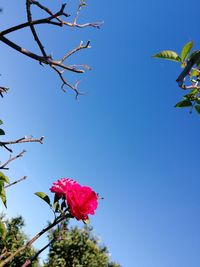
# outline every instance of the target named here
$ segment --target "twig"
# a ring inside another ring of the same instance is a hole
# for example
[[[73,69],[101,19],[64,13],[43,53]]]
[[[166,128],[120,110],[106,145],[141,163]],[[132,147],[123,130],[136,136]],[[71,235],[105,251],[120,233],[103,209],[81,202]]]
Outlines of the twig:
[[[17,180],[12,183],[11,183],[7,185],[3,187],[6,188],[7,188],[12,186],[18,183],[23,181],[23,180],[27,179],[27,176],[25,176]]]
[[[68,58],[72,55],[78,51],[82,49],[91,48],[90,43],[90,41],[87,41],[86,45],[83,45],[83,42],[81,41],[79,46],[75,48],[69,52],[65,55],[63,57],[61,60],[62,63]]]
[[[13,152],[10,148],[9,149],[7,145],[17,144],[20,143],[35,142],[40,142],[38,143],[43,144],[44,137],[42,135],[42,137],[38,139],[34,139],[31,137],[26,137],[27,136],[20,138],[20,139],[8,141],[0,141],[0,146],[4,147],[6,149],[10,152],[12,153]]]
[[[10,169],[5,167],[12,161],[18,158],[24,156],[22,155],[26,152],[24,149],[23,151],[16,155],[17,156],[12,157],[12,155],[10,155],[9,159],[3,164],[0,166],[0,169],[5,169],[7,170]]]
[[[44,47],[41,42],[40,39],[39,39],[33,24],[31,24],[32,20],[32,17],[30,7],[32,2],[30,0],[26,0],[26,8],[28,21],[30,25],[30,28],[34,38],[40,49],[42,53],[43,57],[45,57],[46,59],[47,55],[45,51],[44,48]]]
[[[41,249],[30,259],[26,260],[26,262],[20,267],[26,267],[30,265],[31,263],[37,259],[39,255],[51,245],[57,241],[57,238],[53,239],[46,245]]]

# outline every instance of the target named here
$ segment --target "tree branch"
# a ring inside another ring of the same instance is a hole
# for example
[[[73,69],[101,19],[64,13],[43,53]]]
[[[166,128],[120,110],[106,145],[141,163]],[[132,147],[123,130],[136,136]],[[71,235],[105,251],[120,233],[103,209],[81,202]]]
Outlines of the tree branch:
[[[12,186],[23,181],[23,180],[27,179],[27,176],[25,176],[21,178],[3,187],[6,188],[11,187]]]
[[[5,169],[3,170],[7,169],[6,170],[10,169],[5,167],[12,161],[17,159],[18,158],[24,156],[22,155],[26,152],[24,149],[23,151],[16,155],[17,156],[12,157],[12,155],[10,155],[9,159],[3,164],[0,166],[0,169]]]
[[[18,249],[4,260],[1,262],[0,263],[0,267],[3,267],[11,261],[12,261],[15,256],[22,252],[26,249],[30,247],[35,241],[45,233],[55,226],[59,223],[66,219],[66,215],[62,215],[56,219],[53,223],[49,225],[37,234],[29,241],[23,246]]]
[[[0,141],[0,146],[4,147],[6,149],[10,152],[12,153],[12,150],[11,149],[6,146],[8,145],[16,144],[20,143],[35,142],[40,142],[38,143],[43,144],[44,137],[42,136],[41,138],[37,139],[35,139],[31,137],[26,137],[27,136],[20,138],[20,139],[8,141]]]
[[[57,238],[53,239],[46,245],[41,249],[30,259],[26,260],[26,262],[20,267],[26,267],[30,265],[31,263],[37,259],[39,255],[51,245],[57,241]]]

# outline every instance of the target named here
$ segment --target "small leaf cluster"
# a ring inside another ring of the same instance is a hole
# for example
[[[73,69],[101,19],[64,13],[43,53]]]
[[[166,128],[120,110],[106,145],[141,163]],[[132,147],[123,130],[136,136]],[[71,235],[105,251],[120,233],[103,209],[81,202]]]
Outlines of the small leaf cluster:
[[[153,57],[155,58],[159,58],[177,62],[180,63],[181,67],[186,69],[184,70],[187,71],[187,67],[188,68],[188,72],[186,74],[189,79],[190,85],[189,87],[184,86],[181,88],[185,89],[188,89],[189,91],[190,92],[183,96],[182,100],[178,102],[175,106],[177,108],[190,108],[190,112],[192,112],[193,108],[195,109],[198,114],[200,114],[200,89],[199,85],[200,77],[200,51],[194,51],[192,54],[191,51],[193,47],[193,42],[191,41],[187,43],[183,46],[180,56],[177,52],[170,50],[165,50],[154,55]],[[191,67],[188,67],[189,62]],[[195,68],[191,66],[196,65]]]

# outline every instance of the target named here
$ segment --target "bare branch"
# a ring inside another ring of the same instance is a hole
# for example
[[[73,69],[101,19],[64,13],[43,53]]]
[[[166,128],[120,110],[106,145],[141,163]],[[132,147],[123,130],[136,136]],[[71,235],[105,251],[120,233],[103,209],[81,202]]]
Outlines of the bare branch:
[[[63,62],[68,59],[72,55],[82,49],[90,48],[90,40],[84,46],[82,41],[80,45],[64,55],[61,60],[56,60],[52,58],[52,56],[47,53],[35,29],[35,25],[41,25],[50,24],[61,27],[65,25],[69,27],[74,27],[83,28],[88,26],[98,28],[103,24],[101,22],[78,24],[77,21],[79,17],[81,10],[85,5],[85,0],[80,0],[74,20],[71,22],[65,21],[70,15],[65,12],[66,4],[62,4],[60,8],[56,13],[52,12],[49,8],[43,5],[39,1],[31,0],[26,0],[26,4],[27,22],[17,25],[7,29],[0,32],[0,41],[1,41],[15,50],[37,61],[42,65],[43,64],[47,65],[55,71],[56,71],[60,78],[62,82],[61,90],[65,91],[64,86],[66,85],[70,88],[75,91],[77,97],[79,93],[77,88],[78,84],[73,85],[67,82],[67,80],[62,76],[65,70],[77,73],[82,73],[91,68],[84,64],[79,64],[67,65]],[[41,53],[41,55],[30,51],[20,46],[14,42],[4,36],[12,32],[25,28],[30,26],[31,33],[39,48]],[[33,5],[42,10],[50,16],[42,19],[33,20],[31,11],[33,10],[31,8]],[[0,89],[0,95],[2,96],[4,88]]]
[[[25,176],[17,180],[12,183],[11,183],[7,185],[3,187],[6,188],[7,188],[12,186],[25,180],[26,178],[27,180],[27,176]]]
[[[25,150],[21,151],[20,153],[15,156],[10,155],[9,159],[3,164],[0,166],[0,169],[4,169],[8,170],[9,168],[6,167],[9,163],[17,159],[18,158],[23,156],[23,154],[27,151]]]
[[[0,146],[4,147],[6,149],[10,152],[12,153],[12,150],[10,148],[9,149],[7,145],[9,145],[21,143],[34,142],[38,142],[42,144],[43,144],[43,141],[44,137],[42,136],[41,138],[37,139],[35,139],[31,137],[26,137],[27,136],[20,138],[20,139],[8,141],[0,141]]]
[[[72,55],[78,51],[82,49],[91,48],[90,43],[90,41],[87,41],[86,45],[83,45],[83,42],[81,41],[79,46],[75,48],[69,52],[64,56],[63,57],[61,60],[62,63],[68,58]]]
[[[44,49],[44,47],[41,42],[40,39],[39,39],[33,24],[31,24],[32,20],[32,16],[30,8],[32,2],[30,1],[32,0],[26,0],[26,7],[28,22],[29,22],[31,31],[35,40],[39,47],[41,51],[43,56],[46,57],[47,57],[47,55]]]
[[[20,267],[25,267],[30,266],[31,263],[37,259],[39,255],[51,245],[57,241],[58,239],[59,238],[55,238],[53,239],[46,245],[37,252],[31,259],[27,259],[26,262]]]

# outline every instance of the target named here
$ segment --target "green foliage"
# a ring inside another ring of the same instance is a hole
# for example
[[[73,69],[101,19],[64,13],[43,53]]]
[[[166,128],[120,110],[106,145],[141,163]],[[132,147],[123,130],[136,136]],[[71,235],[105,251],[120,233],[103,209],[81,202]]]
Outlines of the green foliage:
[[[174,106],[177,107],[187,107],[192,106],[192,102],[189,100],[183,100],[179,102]]]
[[[154,55],[152,56],[155,58],[159,58],[173,61],[180,62],[181,62],[181,57],[175,52],[171,50],[165,50],[161,52]]]
[[[13,218],[9,220],[5,220],[3,215],[0,218],[0,232],[1,234],[3,230],[3,234],[4,235],[0,234],[0,262],[7,256],[11,253],[15,252],[18,248],[22,247],[27,241],[27,237],[26,236],[22,230],[23,225],[24,227],[24,222],[22,217],[20,216]],[[14,258],[10,263],[5,266],[7,267],[20,267],[26,260],[31,258],[36,252],[33,248],[28,248],[22,253],[21,253]],[[36,261],[30,266],[35,267],[39,267],[39,265],[37,261]]]
[[[178,84],[182,89],[190,91],[189,92],[189,93],[183,96],[182,100],[178,102],[175,106],[177,108],[185,108],[190,107],[190,113],[192,112],[193,108],[194,108],[196,112],[200,115],[200,88],[199,84],[200,80],[200,50],[195,51],[191,53],[191,51],[193,47],[193,42],[191,41],[184,45],[181,52],[181,56],[179,56],[176,52],[169,50],[165,50],[153,56],[153,57],[158,58],[179,62],[181,63],[181,67],[185,67],[184,69],[176,80]],[[185,85],[185,83],[186,77],[189,82],[189,85]]]
[[[48,195],[43,192],[35,192],[35,195],[42,199],[44,201],[50,206],[51,206],[50,199]]]
[[[9,178],[6,176],[1,172],[0,173],[0,182],[10,183]]]
[[[181,62],[183,62],[187,59],[190,52],[193,46],[193,42],[191,41],[187,43],[183,46],[181,54]]]
[[[60,227],[55,230],[50,232],[49,237],[50,239],[55,238],[57,241],[51,244],[47,260],[44,267],[89,267],[120,267],[120,265],[110,262],[109,257],[108,251],[106,247],[99,244],[99,239],[92,234],[92,229],[87,226],[86,225],[83,229],[79,229],[76,227],[68,229],[67,228],[66,224],[62,224]]]
[[[6,183],[10,183],[9,178],[6,176],[1,172],[0,173],[0,197],[5,207],[6,207],[6,197],[5,188],[4,184]]]

